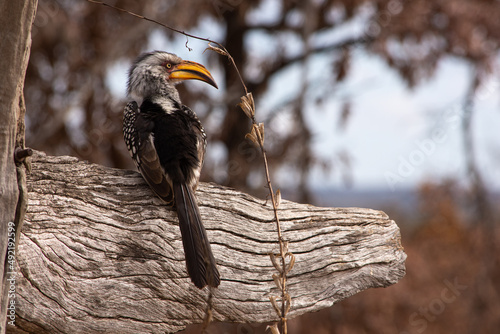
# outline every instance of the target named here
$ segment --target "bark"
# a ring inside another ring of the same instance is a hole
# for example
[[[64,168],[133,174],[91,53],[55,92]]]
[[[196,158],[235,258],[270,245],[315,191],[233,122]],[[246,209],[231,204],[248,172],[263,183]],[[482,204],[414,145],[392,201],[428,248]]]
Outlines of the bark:
[[[161,333],[179,331],[189,324],[203,321],[208,291],[195,288],[186,273],[180,233],[175,212],[155,197],[138,173],[83,162],[71,157],[52,157],[36,152],[33,158],[32,171],[28,179],[29,205],[18,251],[18,299],[16,332],[51,333]],[[406,257],[400,242],[400,233],[396,224],[384,212],[358,208],[321,208],[283,200],[279,208],[284,237],[290,242],[289,250],[295,254],[296,264],[289,275],[288,286],[292,301],[290,318],[327,307],[358,292],[373,287],[385,287],[397,282],[405,273],[404,261]],[[272,209],[265,201],[218,185],[202,183],[197,192],[201,212],[222,278],[221,286],[213,291],[213,316],[216,321],[245,322],[267,322],[277,318],[269,300],[270,295],[279,295],[272,278],[276,272],[268,253],[279,251]]]
[[[24,147],[24,112],[23,89],[31,42],[31,28],[36,9],[37,1],[14,1],[0,0],[0,27],[1,31],[0,46],[0,71],[2,78],[0,82],[0,220],[0,273],[2,273],[2,280],[0,284],[0,333],[5,333],[6,329],[7,311],[11,312],[10,318],[14,319],[15,299],[15,276],[11,275],[12,270],[10,266],[14,264],[15,246],[15,240],[19,235],[25,207],[24,200],[25,171],[23,165],[16,166],[14,159],[15,149]]]

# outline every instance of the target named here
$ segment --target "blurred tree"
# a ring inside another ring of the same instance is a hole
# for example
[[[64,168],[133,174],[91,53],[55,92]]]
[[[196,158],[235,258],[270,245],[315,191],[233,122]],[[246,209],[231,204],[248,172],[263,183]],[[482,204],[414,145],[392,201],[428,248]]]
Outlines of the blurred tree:
[[[313,165],[349,167],[349,155],[340,151],[333,160],[326,161],[316,156],[310,147],[314,130],[307,124],[304,113],[311,104],[320,109],[323,100],[331,98],[336,84],[349,76],[351,54],[355,47],[378,55],[412,87],[433,75],[440,59],[451,56],[462,58],[471,64],[480,74],[471,79],[481,81],[490,71],[499,47],[500,33],[500,2],[493,0],[411,1],[389,0],[366,1],[362,0],[311,0],[305,1],[283,0],[215,0],[151,1],[109,0],[112,4],[166,23],[179,29],[191,31],[207,20],[215,21],[224,36],[221,41],[233,56],[258,104],[258,119],[266,121],[266,132],[269,158],[274,171],[284,167],[294,176],[286,187],[295,186],[303,201],[309,201],[307,180]],[[129,62],[148,47],[149,35],[160,28],[149,22],[84,1],[40,0],[33,36],[32,56],[26,83],[28,145],[52,154],[68,154],[111,166],[134,168],[122,143],[121,118],[124,101],[113,96],[106,78],[111,67],[119,63]],[[192,92],[182,91],[184,101],[209,122],[205,122],[211,144],[221,148],[223,160],[207,160],[204,177],[247,191],[261,191],[264,186],[257,151],[243,138],[249,129],[248,120],[236,106],[243,92],[235,74],[226,59],[219,57],[220,65],[224,73],[218,84],[224,88],[224,98],[217,100],[200,91]],[[287,97],[273,102],[272,106],[259,103],[276,79],[284,91],[296,86]],[[300,69],[299,82],[291,82],[278,74],[293,68]],[[320,79],[309,75],[316,63],[325,68],[323,72],[330,74]],[[339,112],[340,124],[345,124],[350,114],[349,100]],[[174,38],[170,31],[159,30],[170,39]],[[165,47],[166,51],[179,52]]]

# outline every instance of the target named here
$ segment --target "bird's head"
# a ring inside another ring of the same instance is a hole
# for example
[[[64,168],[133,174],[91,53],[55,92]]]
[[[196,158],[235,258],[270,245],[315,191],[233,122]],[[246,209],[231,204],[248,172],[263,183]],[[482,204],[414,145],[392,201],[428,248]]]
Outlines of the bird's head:
[[[159,95],[177,95],[177,91],[173,86],[185,80],[194,79],[203,81],[217,88],[218,88],[213,78],[208,70],[202,65],[195,62],[184,60],[174,54],[161,51],[153,51],[155,52],[146,53],[138,57],[130,69],[127,90],[128,95],[135,99],[136,101],[140,101],[147,97],[151,97]]]

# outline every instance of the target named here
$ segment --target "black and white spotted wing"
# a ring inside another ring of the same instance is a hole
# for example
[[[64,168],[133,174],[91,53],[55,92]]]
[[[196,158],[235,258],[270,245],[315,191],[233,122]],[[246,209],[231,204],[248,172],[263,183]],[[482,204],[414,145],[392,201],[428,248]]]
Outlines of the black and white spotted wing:
[[[123,128],[124,139],[128,150],[140,173],[153,190],[161,199],[170,204],[173,202],[172,187],[171,181],[165,173],[154,145],[154,139],[152,133],[144,137],[139,136],[138,125],[142,128],[149,126],[147,119],[139,116],[139,108],[136,102],[132,101],[127,104],[124,111]]]

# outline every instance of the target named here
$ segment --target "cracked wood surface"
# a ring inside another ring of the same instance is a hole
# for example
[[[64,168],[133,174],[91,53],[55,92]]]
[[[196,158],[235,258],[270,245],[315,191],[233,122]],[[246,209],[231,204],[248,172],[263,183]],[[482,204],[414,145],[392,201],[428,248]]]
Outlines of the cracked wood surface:
[[[19,272],[17,276],[16,325],[12,332],[57,333],[160,333],[181,331],[188,324],[202,321],[208,293],[207,289],[199,290],[189,280],[185,267],[182,243],[175,212],[156,198],[137,172],[108,168],[65,156],[55,157],[36,152],[32,160],[32,172],[28,179],[29,205],[16,259]],[[371,209],[353,208],[322,208],[282,200],[279,211],[284,236],[296,258],[295,266],[289,275],[288,286],[292,301],[290,318],[327,307],[358,292],[373,287],[385,287],[397,282],[405,273],[404,261],[406,256],[401,245],[399,228],[385,213]],[[268,298],[272,295],[279,296],[271,275],[277,272],[270,260],[269,253],[279,251],[271,206],[264,201],[234,190],[213,184],[201,183],[197,193],[200,209],[220,272],[222,280],[219,289],[213,290],[213,316],[216,321],[247,322],[264,322],[278,319]]]

